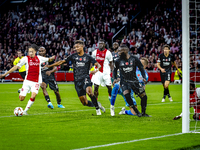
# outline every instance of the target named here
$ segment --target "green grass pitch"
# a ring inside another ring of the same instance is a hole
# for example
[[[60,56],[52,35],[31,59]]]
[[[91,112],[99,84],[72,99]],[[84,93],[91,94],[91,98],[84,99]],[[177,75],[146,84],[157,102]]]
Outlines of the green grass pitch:
[[[169,102],[167,97],[165,103],[161,103],[163,92],[163,88],[161,83],[153,84],[147,84],[146,89],[148,100],[147,113],[153,116],[150,118],[139,118],[135,116],[121,115],[117,115],[125,104],[121,96],[119,94],[116,100],[115,110],[116,116],[112,117],[111,118],[109,109],[110,105],[108,98],[107,89],[104,87],[100,87],[99,96],[99,100],[106,109],[106,113],[102,113],[102,116],[96,116],[96,112],[94,108],[83,106],[79,100],[74,88],[74,84],[60,84],[58,83],[62,100],[62,104],[67,108],[63,109],[57,108],[56,98],[53,92],[49,88],[48,90],[51,100],[55,108],[52,110],[48,108],[41,89],[40,90],[35,102],[28,112],[29,116],[15,117],[13,113],[15,107],[21,107],[24,109],[31,94],[28,94],[25,100],[21,102],[18,98],[17,90],[21,88],[22,84],[0,84],[0,150],[25,149],[37,149],[41,150],[43,149],[56,150],[61,149],[66,150],[73,149],[77,149],[94,146],[100,146],[93,149],[124,150],[129,150],[136,149],[140,150],[145,149],[167,149],[180,149],[200,145],[200,134],[191,133],[178,135],[173,135],[168,137],[156,138],[161,136],[181,133],[182,129],[182,119],[173,121],[172,118],[181,113],[182,105],[182,86],[178,85],[170,84],[170,93],[174,101],[173,102]],[[136,98],[137,103],[140,104],[140,100],[139,98]],[[140,105],[138,107],[140,111],[141,109]],[[198,122],[198,126],[200,127],[200,122]],[[105,144],[112,144],[109,146]]]

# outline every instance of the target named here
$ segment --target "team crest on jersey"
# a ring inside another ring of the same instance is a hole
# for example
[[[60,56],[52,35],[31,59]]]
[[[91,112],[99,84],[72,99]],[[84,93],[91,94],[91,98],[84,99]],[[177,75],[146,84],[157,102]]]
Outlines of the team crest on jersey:
[[[137,74],[138,78],[140,75],[141,74]]]
[[[168,59],[165,60],[168,61]]]
[[[127,62],[124,64],[128,65],[130,63]]]
[[[117,55],[114,56],[117,57]]]
[[[101,55],[104,57],[104,54]]]
[[[78,59],[81,61],[82,61],[82,58]]]

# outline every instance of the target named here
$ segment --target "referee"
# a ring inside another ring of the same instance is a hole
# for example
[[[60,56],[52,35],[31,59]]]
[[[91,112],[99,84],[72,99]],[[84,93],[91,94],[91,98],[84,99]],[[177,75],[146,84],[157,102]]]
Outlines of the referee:
[[[18,57],[14,60],[13,64],[14,66],[18,64],[21,59],[23,58],[22,53],[20,50],[17,52]],[[25,79],[26,73],[26,69],[24,64],[21,68],[17,68],[19,69],[19,73],[23,79]],[[20,93],[21,89],[20,90],[19,88],[18,93]]]

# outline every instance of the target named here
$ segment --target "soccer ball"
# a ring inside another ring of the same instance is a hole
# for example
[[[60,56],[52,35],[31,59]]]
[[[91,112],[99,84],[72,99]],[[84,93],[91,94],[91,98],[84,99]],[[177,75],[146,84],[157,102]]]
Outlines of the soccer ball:
[[[14,115],[17,116],[23,116],[23,109],[20,107],[16,107],[14,110]]]

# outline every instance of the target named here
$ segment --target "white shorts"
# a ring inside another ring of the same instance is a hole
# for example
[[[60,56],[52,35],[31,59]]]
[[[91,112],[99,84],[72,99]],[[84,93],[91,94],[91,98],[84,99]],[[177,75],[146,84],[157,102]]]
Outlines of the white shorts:
[[[33,94],[33,92],[37,94],[38,94],[39,88],[40,88],[40,84],[37,82],[33,82],[28,80],[24,80],[22,88],[20,94],[22,96],[26,96],[29,91],[31,91]]]
[[[103,73],[99,71],[93,75],[91,80],[94,84],[104,86],[111,86],[111,79],[110,74],[103,74]]]

